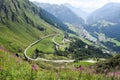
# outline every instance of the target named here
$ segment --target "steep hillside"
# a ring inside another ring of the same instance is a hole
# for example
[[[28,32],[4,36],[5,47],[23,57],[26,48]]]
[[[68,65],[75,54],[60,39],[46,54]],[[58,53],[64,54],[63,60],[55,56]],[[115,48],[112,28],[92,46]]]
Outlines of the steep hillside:
[[[32,3],[27,0],[0,0],[0,45],[3,46],[9,50],[16,52],[22,52],[27,45],[36,40],[45,35],[52,34],[54,34],[56,32],[56,28],[58,28],[62,30],[67,30],[69,31],[66,25],[65,25],[60,21],[52,15],[40,8],[39,8]]]
[[[120,45],[118,45],[119,41],[120,41],[120,3],[109,3],[107,4],[101,8],[95,11],[89,15],[88,19],[87,23],[88,21],[88,26],[86,26],[86,29],[91,32],[91,34],[95,36],[99,41],[103,41],[101,42],[112,50],[115,51],[120,52],[119,47],[120,49]],[[114,38],[114,42],[113,40]],[[116,43],[117,41],[118,43]]]
[[[77,25],[83,24],[84,23],[83,19],[79,17],[73,12],[68,8],[66,6],[62,5],[51,4],[45,3],[40,3],[34,2],[36,5],[41,7],[52,14],[63,22],[65,23],[69,23]]]

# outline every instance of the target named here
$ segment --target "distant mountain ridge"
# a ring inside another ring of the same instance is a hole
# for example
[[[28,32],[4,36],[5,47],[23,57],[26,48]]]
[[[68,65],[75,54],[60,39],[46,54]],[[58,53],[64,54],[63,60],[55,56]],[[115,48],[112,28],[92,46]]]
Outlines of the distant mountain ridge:
[[[91,34],[98,38],[98,40],[100,36],[103,37],[101,34],[102,34],[106,37],[106,40],[108,39],[107,38],[110,38],[118,41],[119,43],[120,39],[120,3],[109,3],[100,8],[95,11],[89,15],[87,22],[88,24],[86,27],[87,30],[91,32]],[[101,43],[103,43],[109,47],[110,47],[111,50],[119,51],[120,53],[120,46],[116,46],[116,43],[112,42],[111,41],[111,40],[106,41],[105,42],[103,38],[102,40],[104,41]]]
[[[93,33],[95,31],[100,33],[100,32],[105,34],[110,37],[117,39],[120,41],[119,34],[120,34],[119,29],[120,31],[120,25],[119,27],[120,23],[120,3],[109,3],[105,5],[101,8],[99,9],[98,9],[92,13],[91,14],[88,18],[88,22],[89,28],[88,26],[89,29],[87,30],[91,30]]]
[[[92,24],[95,23],[100,20],[104,20],[116,23],[120,23],[120,3],[109,3],[105,5],[99,9],[96,10],[88,16],[88,21],[87,19],[88,23],[88,24]]]
[[[62,4],[65,6],[69,8],[78,16],[84,19],[85,20],[86,20],[88,15],[90,14],[80,8],[76,8],[69,4]]]
[[[84,22],[84,20],[76,15],[75,13],[70,10],[70,9],[63,5],[50,4],[46,3],[40,3],[34,2],[35,5],[36,3],[36,5],[41,7],[47,11],[52,14],[59,19],[65,23],[71,23],[77,25],[85,23]]]

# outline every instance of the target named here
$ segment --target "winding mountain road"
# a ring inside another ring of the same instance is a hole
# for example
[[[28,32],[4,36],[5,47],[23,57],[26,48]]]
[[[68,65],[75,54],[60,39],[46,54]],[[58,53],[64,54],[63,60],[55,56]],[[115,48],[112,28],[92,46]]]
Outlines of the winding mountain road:
[[[59,36],[61,34],[57,34],[52,38],[52,42],[56,45],[59,46],[63,46],[61,45],[55,41],[55,37]]]
[[[39,60],[47,62],[64,63],[65,61],[66,63],[74,62],[75,60],[48,60],[43,58],[36,58],[36,59],[31,58],[27,55],[27,51],[28,49],[37,43],[44,39],[51,36],[54,36],[52,39],[52,41],[55,44],[61,46],[61,45],[54,40],[56,36],[60,35],[60,34],[51,34],[44,37],[43,37],[40,39],[32,43],[24,50],[24,55],[28,60],[38,61]],[[54,35],[55,35],[55,36]]]

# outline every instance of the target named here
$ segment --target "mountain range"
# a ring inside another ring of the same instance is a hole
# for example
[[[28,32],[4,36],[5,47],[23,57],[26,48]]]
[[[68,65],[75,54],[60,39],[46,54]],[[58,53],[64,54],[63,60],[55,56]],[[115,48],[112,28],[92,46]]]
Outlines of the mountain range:
[[[96,10],[89,15],[87,20],[88,24],[93,24],[97,22],[98,21],[103,20],[115,23],[120,23],[120,16],[119,18],[120,14],[120,3],[109,3],[100,8]]]
[[[86,20],[88,15],[89,15],[89,13],[85,11],[81,8],[77,8],[72,6],[72,5],[65,3],[67,4],[62,4],[72,10],[77,16],[83,18],[85,20]]]
[[[120,14],[120,10],[119,7],[120,9],[119,3],[109,3],[98,9],[94,11],[90,14],[89,15],[83,11],[77,8],[70,6],[72,5],[66,4],[58,5],[54,4],[44,3],[40,3],[34,2],[34,4],[36,4],[38,6],[42,7],[44,9],[48,12],[55,16],[55,17],[59,19],[64,23],[70,23],[68,24],[66,25],[70,26],[69,24],[70,24],[74,25],[72,27],[73,30],[75,28],[76,31],[75,32],[81,36],[82,36],[91,41],[91,40],[96,43],[98,38],[98,42],[100,41],[101,43],[101,39],[103,41],[109,40],[107,42],[111,41],[111,39],[117,40],[118,43],[120,40],[120,38],[119,33],[120,35],[119,29],[120,31],[119,25],[120,17],[119,19]],[[115,51],[117,50],[118,52],[119,47],[116,48],[112,47]],[[112,45],[117,43],[111,42],[110,43]],[[110,44],[108,43],[103,43],[105,44],[103,45]],[[84,18],[84,19],[81,18],[85,17]],[[106,36],[103,36],[104,34]],[[87,17],[88,15],[88,19]],[[101,35],[102,33],[103,35]],[[94,41],[93,39],[94,37]],[[82,15],[83,14],[85,15]],[[83,17],[80,17],[81,16]]]
[[[96,36],[99,40],[99,37],[101,37],[99,36],[104,37],[105,35],[106,39],[105,41],[103,38],[101,39],[105,45],[108,45],[106,46],[111,47],[112,51],[114,49],[115,51],[119,51],[120,45],[119,46],[120,36],[120,3],[109,3],[100,8],[96,10],[92,13],[90,14],[87,21],[88,25],[87,25],[86,29],[92,33],[92,35]],[[101,34],[102,34],[104,35],[100,35]],[[112,40],[114,39],[115,41]],[[116,43],[117,42],[119,43]]]
[[[56,4],[42,3],[35,2],[33,3],[40,7],[44,9],[48,12],[50,13],[60,20],[64,23],[69,26],[69,28],[73,30],[80,36],[81,36],[81,35],[85,37],[89,40],[91,41],[92,40],[93,42],[93,38],[89,33],[89,32],[84,29],[85,21],[86,20],[82,19],[83,16],[84,15],[80,15],[83,14],[85,13],[83,12],[82,11],[82,10],[75,8],[68,4],[64,4],[58,5]],[[76,14],[80,14],[78,13],[82,13],[79,15]],[[80,16],[81,16],[82,16],[81,18]]]
[[[48,12],[52,14],[57,18],[59,19],[64,23],[70,23],[76,25],[80,25],[84,23],[84,20],[82,18],[77,16],[73,11],[64,5],[60,5],[45,3],[39,3],[35,2],[33,3],[40,7],[44,9]]]

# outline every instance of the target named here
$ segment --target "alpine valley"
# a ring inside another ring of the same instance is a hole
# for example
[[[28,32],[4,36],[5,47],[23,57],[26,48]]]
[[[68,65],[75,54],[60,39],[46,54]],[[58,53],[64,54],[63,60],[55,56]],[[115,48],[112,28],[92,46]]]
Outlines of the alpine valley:
[[[89,14],[80,8],[76,8],[68,4],[61,4],[61,5],[46,3],[33,2],[28,0],[0,0],[0,80],[119,80],[120,78],[120,34],[119,30],[120,20],[120,3],[109,3]],[[81,10],[78,13],[77,10]]]

